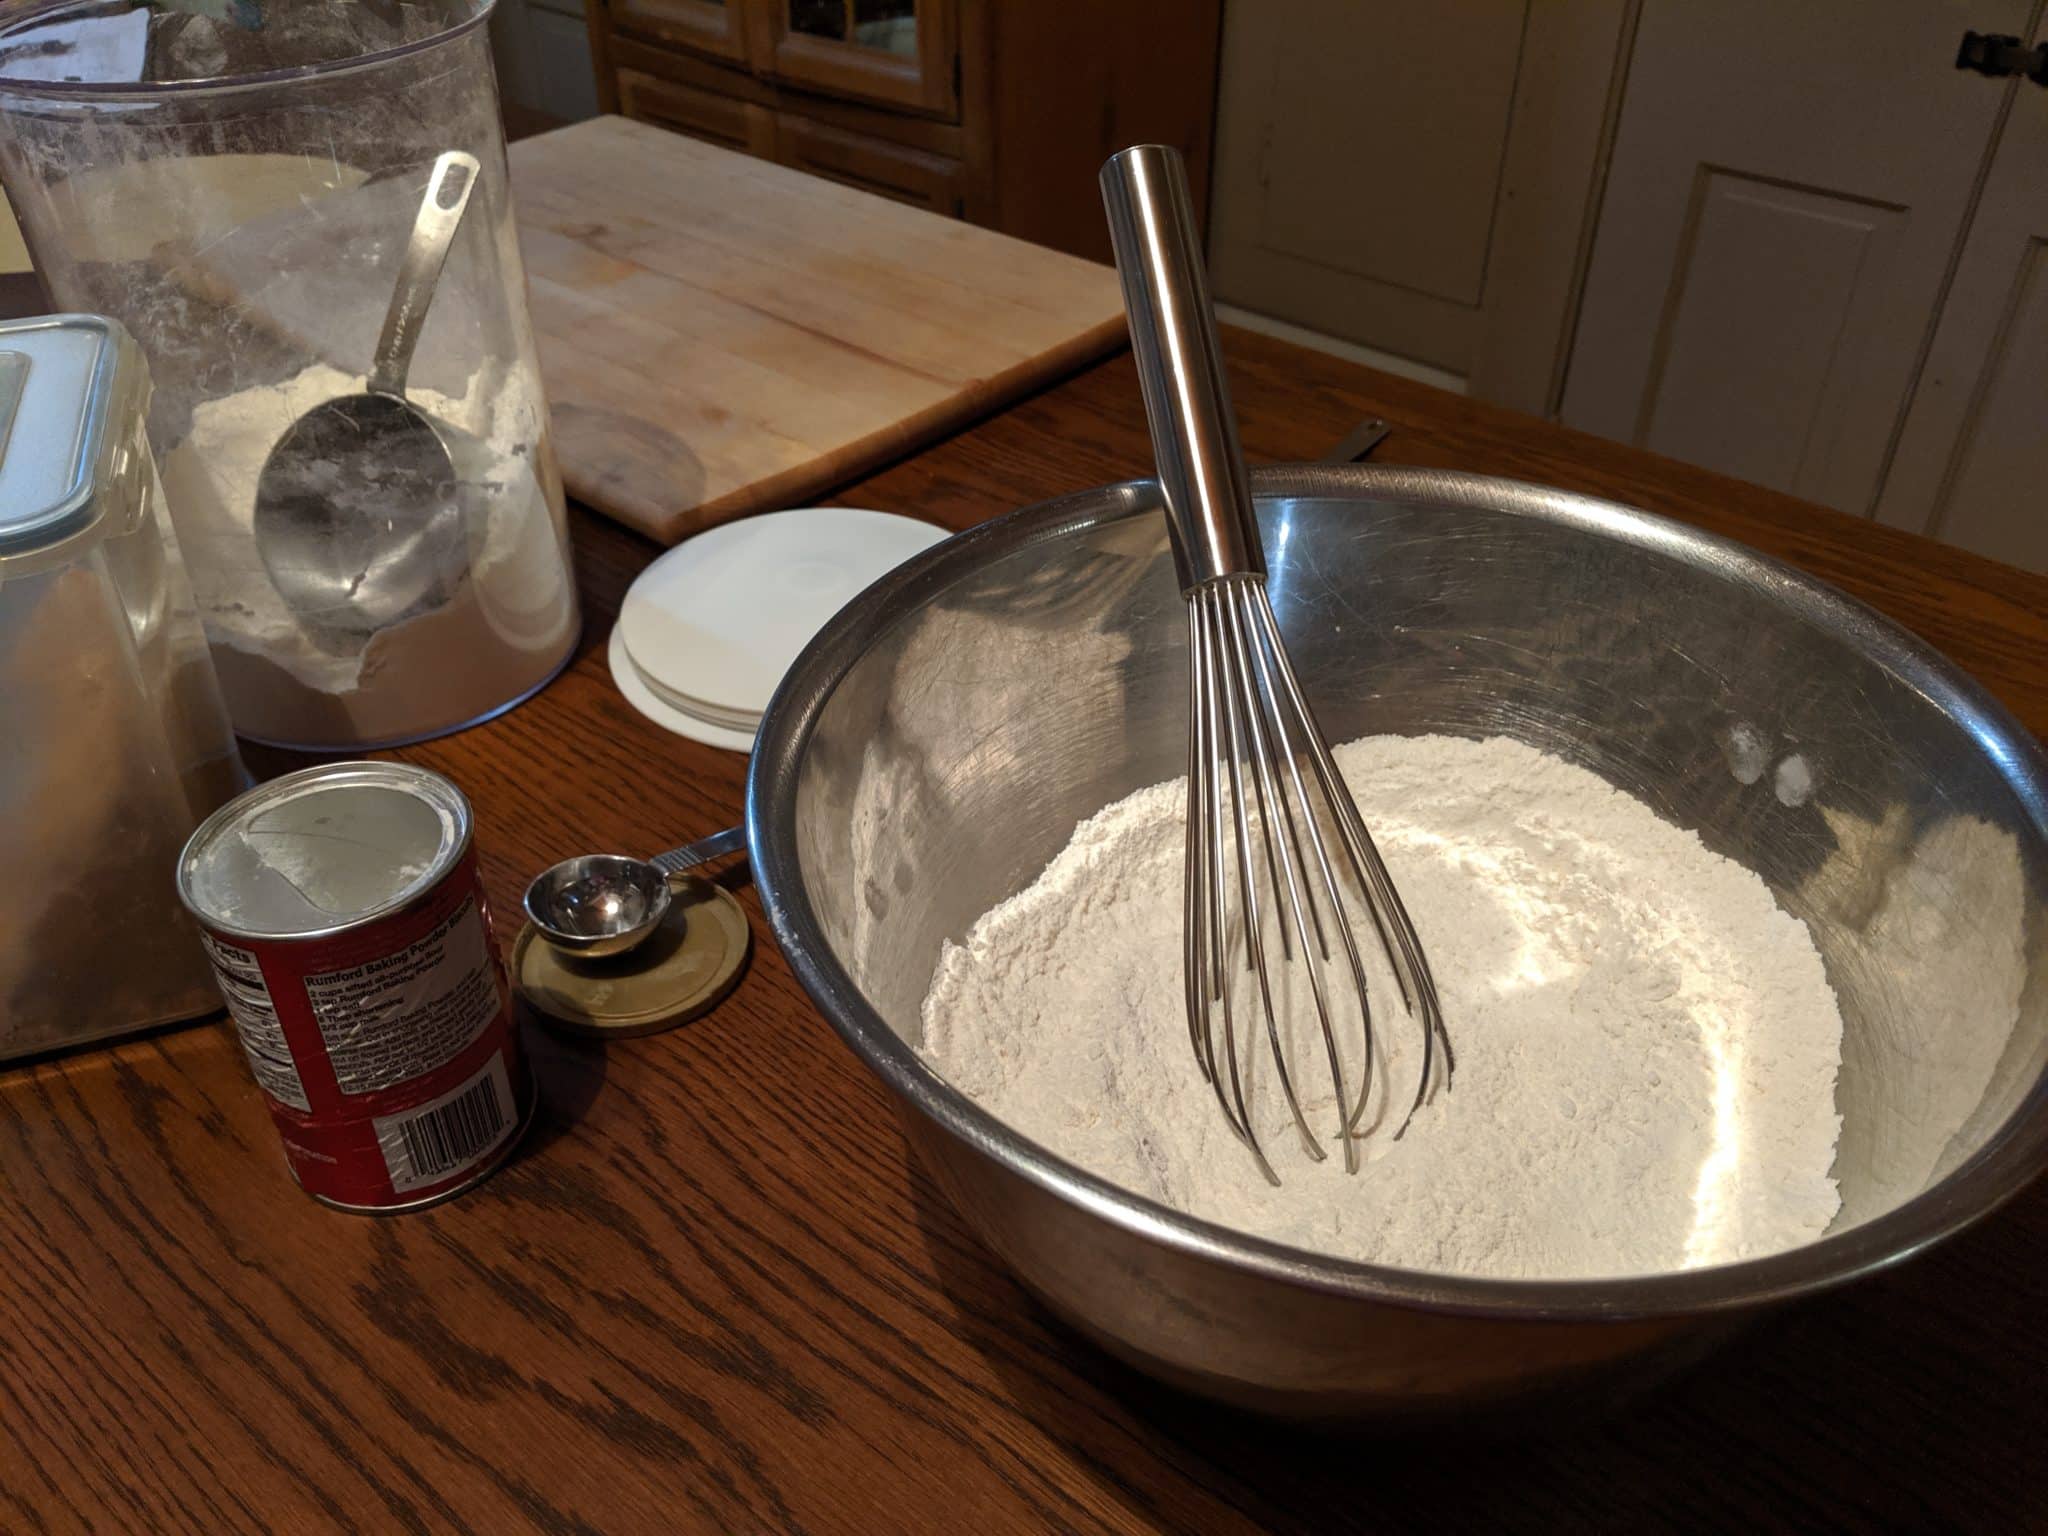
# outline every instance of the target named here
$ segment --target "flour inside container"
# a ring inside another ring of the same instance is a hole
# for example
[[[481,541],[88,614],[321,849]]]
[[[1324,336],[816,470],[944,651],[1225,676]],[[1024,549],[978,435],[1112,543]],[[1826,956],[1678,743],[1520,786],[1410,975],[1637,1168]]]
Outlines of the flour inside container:
[[[256,487],[268,454],[293,423],[322,402],[359,391],[360,380],[317,364],[280,382],[205,401],[194,411],[190,435],[163,460],[163,475],[216,666],[238,732],[256,739],[289,744],[368,743],[408,738],[456,726],[518,698],[553,674],[576,635],[577,610],[546,435],[531,420],[538,408],[512,389],[491,402],[492,429],[480,437],[458,432],[445,423],[480,414],[473,404],[419,389],[409,398],[438,423],[452,449],[469,557],[468,571],[444,603],[345,644],[317,634],[286,602],[263,563],[255,522]]]

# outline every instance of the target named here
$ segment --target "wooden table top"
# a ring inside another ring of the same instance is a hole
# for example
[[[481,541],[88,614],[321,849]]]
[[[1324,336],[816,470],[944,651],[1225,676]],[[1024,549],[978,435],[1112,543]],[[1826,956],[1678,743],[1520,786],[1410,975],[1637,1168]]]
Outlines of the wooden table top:
[[[1712,1530],[1805,1523],[1876,1529],[2048,1527],[2041,1388],[2048,1368],[2048,1185],[2038,1185],[1970,1233],[1897,1271],[1764,1321],[1693,1373],[1607,1424],[1537,1441],[1322,1439],[1237,1419],[1149,1384],[1052,1323],[978,1246],[908,1155],[883,1092],[808,1005],[747,892],[758,945],[749,975],[716,1014],[673,1033],[602,1047],[538,1039],[542,1118],[514,1161],[478,1189],[430,1212],[385,1220],[337,1216],[299,1195],[227,1028],[214,1023],[0,1073],[0,1530],[885,1531],[1504,1529],[1540,1526]],[[2048,733],[2048,581],[1902,534],[1255,336],[1228,335],[1247,450],[1256,460],[1313,458],[1365,414],[1394,423],[1378,459],[1517,475],[1626,500],[1737,536],[1833,581],[1914,628],[1982,678],[2035,733]],[[504,720],[398,754],[450,774],[475,800],[487,886],[504,923],[530,873],[573,851],[659,847],[733,823],[741,814],[742,760],[661,734],[624,704],[605,674],[602,647],[626,584],[657,549],[617,526],[577,518],[587,631],[572,670]],[[1144,472],[1149,456],[1133,369],[1123,355],[847,489],[837,499],[966,525],[1024,502]]]

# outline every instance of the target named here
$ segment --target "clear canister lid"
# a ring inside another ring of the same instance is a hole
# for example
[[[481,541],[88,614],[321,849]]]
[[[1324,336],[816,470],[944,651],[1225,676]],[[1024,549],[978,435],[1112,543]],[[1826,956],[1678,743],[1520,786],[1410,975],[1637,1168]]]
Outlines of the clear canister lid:
[[[94,528],[114,499],[123,513],[136,510],[125,503],[140,498],[108,494],[133,478],[123,460],[129,449],[130,427],[146,405],[146,374],[134,343],[117,323],[97,316],[60,315],[0,324],[0,563],[41,552]]]

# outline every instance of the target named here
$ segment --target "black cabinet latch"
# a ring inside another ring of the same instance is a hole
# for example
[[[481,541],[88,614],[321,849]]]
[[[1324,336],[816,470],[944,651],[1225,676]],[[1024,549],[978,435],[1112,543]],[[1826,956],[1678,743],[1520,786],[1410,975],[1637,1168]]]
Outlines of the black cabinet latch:
[[[2020,37],[1965,31],[1955,63],[1955,68],[1972,70],[1989,77],[2022,75],[2037,84],[2048,86],[2048,43],[2028,49]]]

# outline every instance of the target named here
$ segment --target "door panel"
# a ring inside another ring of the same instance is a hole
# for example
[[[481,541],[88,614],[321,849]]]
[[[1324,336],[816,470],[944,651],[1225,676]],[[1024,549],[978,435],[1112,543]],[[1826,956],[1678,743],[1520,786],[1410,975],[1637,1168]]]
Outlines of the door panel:
[[[2035,236],[2025,248],[2011,290],[2012,298],[1983,368],[1980,385],[1961,424],[1953,469],[1938,498],[1928,531],[1963,546],[2034,570],[2048,572],[2048,468],[2041,449],[2048,440],[2048,236]]]
[[[537,104],[554,115],[576,122],[597,115],[600,109],[586,23],[581,16],[570,17],[555,10],[536,7],[529,12],[543,99]]]
[[[821,92],[907,107],[949,119],[958,119],[958,34],[954,0],[756,0],[765,8],[760,66],[782,80]]]
[[[1526,5],[1487,0],[1447,0],[1441,5],[1358,6],[1355,0],[1263,0],[1226,7],[1210,249],[1216,294],[1229,302],[1461,372],[1471,364],[1489,237],[1524,44]]]
[[[2048,92],[2029,83],[2008,82],[2008,114],[1878,506],[1878,517],[2037,571],[2048,572],[2048,395],[2048,183]],[[2045,21],[2033,40],[2048,39]]]
[[[2031,0],[1721,0],[1713,5],[1644,0],[1560,414],[1570,424],[1668,452],[1859,513],[1869,513],[1978,170],[1989,152],[2004,84],[1953,68],[1963,30],[2019,31]]]
[[[1477,305],[1484,272],[1485,244],[1504,147],[1522,32],[1521,8],[1474,0],[1445,5],[1388,7],[1370,49],[1332,48],[1356,24],[1353,0],[1321,0],[1303,5],[1278,42],[1271,88],[1288,97],[1288,111],[1273,111],[1260,155],[1264,247],[1462,305]],[[1441,46],[1446,35],[1459,38],[1455,50]]]
[[[1677,277],[1649,370],[1637,439],[1657,452],[1812,496],[1822,494],[1855,390],[1859,345],[1869,333],[1868,311],[1889,290],[1903,212],[1814,189],[1783,186],[1714,169],[1700,174],[1677,259]],[[1805,432],[1780,430],[1785,419],[1808,424]]]

